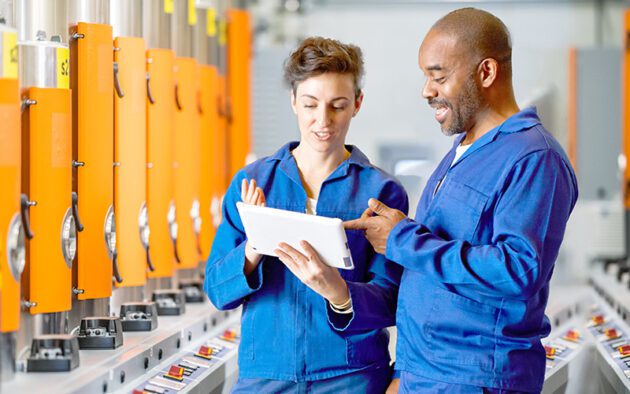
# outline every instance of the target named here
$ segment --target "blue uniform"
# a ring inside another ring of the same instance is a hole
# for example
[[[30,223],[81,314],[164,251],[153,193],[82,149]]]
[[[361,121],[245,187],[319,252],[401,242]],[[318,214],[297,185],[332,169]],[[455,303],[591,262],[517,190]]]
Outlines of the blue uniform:
[[[402,268],[375,253],[361,231],[346,231],[355,266],[355,270],[339,270],[347,283],[354,313],[346,315],[333,312],[325,299],[306,286],[275,257],[264,256],[254,272],[247,276],[243,274],[246,236],[235,204],[239,200],[242,179],[255,179],[265,193],[267,206],[305,213],[307,196],[302,184],[295,160],[290,152],[298,145],[295,141],[284,146],[274,155],[254,162],[237,173],[228,189],[223,204],[223,220],[217,231],[206,269],[204,288],[213,304],[220,309],[231,309],[243,304],[242,319],[242,335],[239,351],[239,372],[242,379],[266,379],[299,382],[321,380],[369,369],[382,371],[389,363],[388,345],[389,337],[385,327],[394,325],[397,294]],[[403,211],[408,210],[408,200],[403,188],[392,177],[370,164],[368,160],[356,147],[348,146],[352,154],[322,183],[316,209],[318,215],[348,220],[358,218],[367,207],[368,198],[377,197]]]
[[[418,206],[415,220],[405,219],[393,228],[387,240],[386,257],[405,267],[401,283],[397,316],[398,335],[396,369],[406,372],[402,377],[408,387],[428,381],[531,392],[541,391],[545,370],[545,353],[540,339],[550,332],[550,324],[544,314],[549,292],[549,282],[568,219],[577,199],[577,182],[571,166],[560,145],[542,126],[534,108],[528,108],[512,116],[502,124],[481,137],[451,167],[457,146],[465,136],[457,136],[453,148],[444,158],[428,181]]]

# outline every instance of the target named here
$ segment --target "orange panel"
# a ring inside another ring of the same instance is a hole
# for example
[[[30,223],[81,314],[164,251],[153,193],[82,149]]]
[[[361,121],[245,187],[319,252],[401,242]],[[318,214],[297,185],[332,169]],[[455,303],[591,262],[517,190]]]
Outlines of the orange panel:
[[[70,213],[72,185],[72,128],[71,91],[65,89],[43,88],[31,88],[28,93],[28,97],[37,102],[24,112],[24,142],[26,149],[24,159],[24,190],[30,201],[35,201],[36,205],[29,208],[30,224],[34,237],[26,243],[27,263],[23,278],[25,299],[37,305],[30,308],[30,314],[68,311],[71,307],[72,270],[64,259],[61,244],[61,232],[64,219]]]
[[[216,164],[216,157],[217,147],[220,142],[217,105],[218,95],[218,80],[216,66],[202,65],[201,70],[201,85],[200,98],[202,111],[201,120],[201,143],[202,151],[201,155],[200,196],[201,230],[200,236],[201,260],[204,261],[208,258],[215,230],[211,214],[211,206],[213,198],[221,195],[221,177],[219,173],[220,169]]]
[[[227,73],[228,79],[228,92],[231,108],[231,119],[229,136],[230,140],[230,167],[229,171],[230,179],[241,168],[245,165],[246,158],[251,150],[251,106],[250,102],[251,78],[251,54],[252,48],[251,25],[251,19],[248,11],[237,9],[231,9],[227,11],[228,23],[227,43],[228,59],[228,69]]]
[[[75,58],[77,67],[71,68],[71,85],[74,91],[73,102],[76,113],[73,131],[75,136],[74,156],[76,161],[85,165],[76,169],[76,190],[78,194],[79,214],[85,229],[78,234],[77,247],[77,278],[76,287],[84,292],[78,295],[79,300],[109,297],[112,293],[112,265],[105,242],[105,223],[108,211],[113,204],[113,98],[113,50],[112,27],[108,25],[79,23],[76,31],[84,37],[71,41],[71,58]]]
[[[622,68],[622,131],[624,155],[630,162],[630,10],[627,10],[624,15],[623,48],[624,50]],[[627,164],[624,173],[624,185],[622,189],[624,192],[624,204],[627,210],[630,208],[630,165]]]
[[[217,138],[217,142],[215,154],[218,171],[220,196],[222,197],[229,185],[231,179],[229,166],[230,148],[230,141],[228,137],[229,130],[228,125],[229,110],[227,104],[227,78],[223,75],[218,73],[218,89],[217,110],[219,115],[218,119],[219,127]]]
[[[121,283],[115,282],[117,286],[142,286],[146,283],[147,257],[139,233],[138,220],[141,209],[146,200],[146,67],[145,44],[143,38],[115,38],[114,45],[118,49],[114,54],[114,60],[117,65],[117,88],[114,97],[114,125],[115,129],[114,146],[114,154],[117,165],[114,170],[114,206],[116,214],[116,226],[117,260],[120,275],[123,280]]]
[[[148,277],[169,277],[173,275],[175,262],[173,246],[169,233],[169,224],[167,218],[169,207],[173,199],[173,178],[172,157],[174,106],[174,51],[164,49],[152,49],[147,51],[147,70],[149,78],[149,87],[150,97],[146,99],[147,117],[147,194],[148,220],[150,229],[149,244],[150,258],[155,270],[147,273]]]
[[[180,261],[178,268],[193,268],[197,266],[201,257],[200,244],[195,231],[193,212],[199,210],[200,157],[201,153],[200,140],[200,121],[198,95],[199,87],[199,69],[196,61],[191,58],[176,58],[175,63],[176,98],[176,107],[174,119],[173,159],[174,163],[174,194],[178,227],[177,244],[177,250]]]
[[[0,79],[0,138],[0,182],[3,190],[0,194],[0,289],[1,293],[0,302],[0,332],[7,332],[16,331],[19,327],[20,299],[20,279],[14,277],[9,266],[7,251],[8,231],[12,222],[19,219],[21,181],[20,176],[21,139],[20,118],[20,103],[17,79]]]

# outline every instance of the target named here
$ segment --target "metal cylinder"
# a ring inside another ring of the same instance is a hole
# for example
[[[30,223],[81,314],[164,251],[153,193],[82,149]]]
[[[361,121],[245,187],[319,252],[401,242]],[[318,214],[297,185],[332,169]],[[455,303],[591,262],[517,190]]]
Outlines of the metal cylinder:
[[[143,31],[142,36],[145,40],[148,48],[171,48],[171,24],[172,10],[168,9],[165,10],[165,0],[143,0],[142,11],[142,27]],[[170,13],[165,11],[171,11]]]
[[[20,87],[25,88],[31,87],[50,88],[54,88],[63,87],[60,79],[65,78],[61,74],[66,72],[66,79],[69,72],[68,55],[68,46],[60,43],[48,41],[30,41],[18,43],[19,60],[19,73]]]
[[[172,48],[175,52],[176,56],[183,57],[193,57],[193,27],[192,23],[194,18],[189,12],[188,0],[180,0],[178,1],[174,1],[173,8],[171,38]]]
[[[15,373],[16,341],[14,332],[10,332],[6,333],[0,333],[0,382],[8,381],[14,378]]]
[[[110,0],[110,24],[112,25],[114,37],[141,37],[143,33],[142,16],[142,1],[138,0]]]
[[[209,40],[207,29],[207,18],[208,16],[207,9],[203,8],[198,8],[196,12],[197,16],[197,24],[193,28],[193,35],[192,39],[193,49],[193,56],[199,64],[210,64],[209,61],[210,54],[208,42]]]
[[[34,41],[43,35],[49,39],[54,36],[58,36],[62,42],[68,42],[67,13],[67,0],[21,0],[16,3],[15,11],[16,19],[16,24],[18,28],[18,41]]]
[[[109,24],[110,19],[109,10],[110,12],[109,0],[68,0],[67,27],[71,27],[76,25],[81,22],[100,24]]]

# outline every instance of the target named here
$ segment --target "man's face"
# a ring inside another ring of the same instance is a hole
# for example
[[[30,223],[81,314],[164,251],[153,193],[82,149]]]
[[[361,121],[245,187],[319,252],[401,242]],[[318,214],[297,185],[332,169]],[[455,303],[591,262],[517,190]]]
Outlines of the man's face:
[[[477,114],[481,109],[483,102],[480,90],[476,83],[476,65],[470,54],[458,49],[456,38],[450,35],[434,31],[430,31],[419,49],[419,65],[427,79],[422,91],[423,97],[427,99],[430,106],[435,109],[435,117],[445,135],[450,136],[471,130],[475,123]]]

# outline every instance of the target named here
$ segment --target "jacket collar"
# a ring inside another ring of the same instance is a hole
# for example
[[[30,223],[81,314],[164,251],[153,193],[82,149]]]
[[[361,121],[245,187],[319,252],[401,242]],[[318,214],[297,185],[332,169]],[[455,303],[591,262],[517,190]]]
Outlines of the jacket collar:
[[[295,160],[291,152],[299,145],[299,141],[292,141],[287,143],[271,156],[266,159],[268,162],[277,161],[279,162],[279,169],[282,171],[297,184],[301,185],[301,181]],[[347,176],[350,165],[356,165],[362,167],[366,167],[370,165],[369,159],[356,146],[350,145],[345,145],[346,149],[350,152],[350,156],[339,165],[327,179],[327,181]]]

